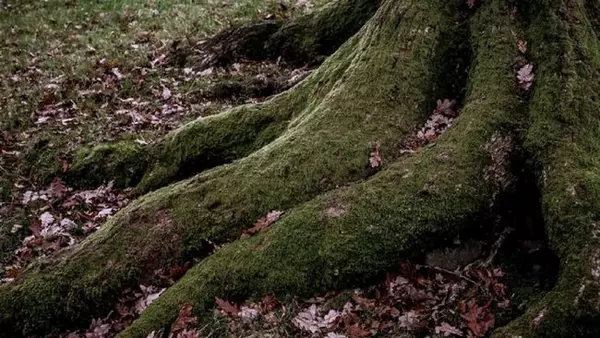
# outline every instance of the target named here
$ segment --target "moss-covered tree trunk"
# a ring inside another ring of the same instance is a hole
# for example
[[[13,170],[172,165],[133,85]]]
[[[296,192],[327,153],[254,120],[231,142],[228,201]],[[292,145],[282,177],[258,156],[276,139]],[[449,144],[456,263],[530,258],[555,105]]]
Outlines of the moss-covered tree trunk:
[[[599,2],[590,0],[479,0],[474,8],[453,0],[344,1],[335,3],[320,12],[287,25],[252,27],[222,36],[256,39],[258,29],[268,55],[243,54],[243,49],[224,49],[211,42],[210,55],[201,62],[227,62],[238,57],[270,58],[279,52],[286,57],[300,53],[303,60],[318,58],[348,39],[305,80],[265,103],[243,106],[187,124],[147,150],[119,144],[82,153],[72,177],[121,174],[126,184],[142,179],[136,188],[141,196],[84,242],[52,258],[32,264],[15,282],[0,287],[0,333],[12,337],[88,325],[90,318],[105,315],[115,303],[122,289],[152,278],[155,270],[193,259],[200,262],[150,306],[120,337],[141,337],[174,321],[181,303],[190,301],[199,314],[212,308],[215,297],[242,298],[267,294],[310,296],[329,290],[361,285],[372,280],[405,259],[418,259],[431,250],[448,245],[458,233],[464,234],[495,217],[501,199],[509,195],[522,170],[509,161],[517,151],[536,175],[548,242],[561,261],[558,283],[523,315],[493,334],[499,337],[592,337],[600,333],[600,81],[600,42],[597,35]],[[435,106],[436,99],[458,98],[460,109],[456,122],[432,145],[404,155],[400,149]],[[286,214],[268,229],[250,238],[239,239],[241,231],[272,210],[284,210]],[[526,62],[534,65],[535,82],[529,90],[520,89],[515,71]],[[377,169],[370,168],[368,158],[378,143],[383,164]],[[138,160],[148,166],[119,173]],[[519,49],[519,41],[529,41],[526,57]],[[227,244],[206,258],[214,243]],[[224,59],[213,56],[224,51]]]

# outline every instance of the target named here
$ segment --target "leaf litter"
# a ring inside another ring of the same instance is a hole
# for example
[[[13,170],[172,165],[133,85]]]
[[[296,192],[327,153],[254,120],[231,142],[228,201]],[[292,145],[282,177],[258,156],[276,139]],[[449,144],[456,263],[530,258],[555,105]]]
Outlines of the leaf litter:
[[[19,248],[14,251],[14,256],[11,264],[3,267],[5,278],[1,279],[2,284],[12,282],[18,275],[19,271],[36,258],[47,257],[62,249],[73,245],[98,229],[107,218],[130,202],[126,192],[113,188],[112,182],[92,190],[75,190],[69,187],[59,178],[55,178],[46,189],[34,191],[28,190],[23,192],[19,201],[20,207],[29,212],[33,219],[30,224],[13,224],[11,232],[15,233],[24,228],[29,229],[29,235],[24,238]]]
[[[218,298],[215,303],[216,314],[229,320],[228,327],[233,336],[246,336],[252,333],[275,336],[283,330],[296,336],[319,337],[344,337],[349,338],[368,337],[405,332],[423,336],[436,334],[442,337],[485,337],[495,326],[497,317],[510,308],[509,297],[502,279],[504,274],[497,268],[471,264],[455,271],[450,271],[430,266],[407,263],[401,263],[398,271],[388,273],[384,282],[368,287],[340,292],[330,292],[323,296],[302,301],[278,302],[272,295],[255,302],[247,302],[240,305]]]
[[[401,154],[412,153],[418,149],[434,141],[452,125],[457,116],[456,105],[456,100],[445,99],[443,100],[437,100],[436,107],[430,115],[428,119],[422,127],[416,131],[414,135],[408,138],[404,143],[400,152]]]

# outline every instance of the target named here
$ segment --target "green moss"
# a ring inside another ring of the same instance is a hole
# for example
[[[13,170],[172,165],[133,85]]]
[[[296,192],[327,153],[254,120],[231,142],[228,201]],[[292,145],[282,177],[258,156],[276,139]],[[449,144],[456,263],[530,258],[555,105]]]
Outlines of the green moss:
[[[531,125],[527,133],[525,145],[532,156],[534,165],[539,171],[543,212],[549,242],[561,261],[561,269],[558,281],[552,290],[531,306],[522,317],[496,333],[497,337],[512,337],[519,334],[525,337],[591,337],[600,335],[600,313],[597,306],[599,285],[598,276],[594,275],[598,268],[598,253],[597,224],[600,214],[600,144],[598,137],[600,130],[600,103],[598,97],[600,86],[595,76],[600,70],[600,45],[588,17],[583,1],[556,0],[552,1],[536,1],[530,8],[532,19],[529,34],[536,66],[536,81],[531,103]]]
[[[419,256],[427,250],[449,240],[460,231],[477,225],[482,215],[489,207],[497,188],[494,182],[484,180],[485,167],[490,164],[489,155],[483,146],[497,132],[508,129],[519,119],[511,65],[515,53],[505,9],[496,2],[487,2],[482,12],[474,21],[473,36],[476,49],[467,103],[455,125],[432,147],[423,149],[413,156],[397,161],[364,182],[337,189],[314,199],[293,209],[267,230],[254,237],[229,244],[190,270],[182,280],[168,290],[132,325],[119,337],[142,337],[152,330],[173,320],[181,303],[192,302],[196,311],[201,314],[212,307],[215,296],[236,300],[272,292],[281,295],[309,296],[329,290],[364,284],[380,276],[404,258]],[[490,18],[494,19],[495,30],[481,29],[490,23]],[[410,9],[405,14],[408,18],[413,13]],[[327,211],[336,208],[335,216]]]
[[[123,188],[135,185],[139,182],[143,174],[147,169],[149,154],[143,147],[133,141],[122,141],[117,143],[81,149],[76,155],[71,168],[66,174],[64,178],[69,184],[78,187],[85,187],[96,186],[106,183],[110,181],[114,181],[115,186]]]
[[[343,66],[313,78],[308,84],[298,86],[291,92],[280,95],[267,105],[252,105],[239,107],[219,115],[200,119],[170,134],[149,150],[156,160],[145,174],[137,190],[142,194],[213,167],[244,157],[266,145],[282,134],[291,120],[320,102],[329,91],[334,83],[335,73],[340,74],[347,69]],[[256,25],[249,25],[244,37],[248,41],[243,41],[245,57],[259,59],[265,58],[264,53],[272,54],[273,59],[282,56],[291,61],[302,64],[330,54],[355,33],[374,12],[378,6],[379,1],[365,0],[345,0],[336,2],[325,8],[286,24],[265,43],[267,47],[261,48],[260,55],[249,55],[251,49],[262,45],[265,38],[254,35],[261,34],[271,35],[280,25],[267,23]],[[215,85],[209,91],[217,97],[228,96],[233,92],[255,96],[252,92],[265,89],[255,84],[232,82],[223,82]],[[79,180],[93,182],[109,179],[91,173],[88,179],[82,170]],[[114,162],[113,166],[125,167],[128,163],[118,164]],[[130,184],[132,180],[127,179],[125,183]],[[225,34],[225,40],[232,38]],[[320,90],[315,92],[317,86]]]
[[[193,122],[167,136],[156,150],[149,150],[159,158],[140,186],[166,182],[153,177],[154,173],[172,180],[200,171],[205,162],[191,159],[211,159],[218,161],[242,157],[236,162],[219,166],[141,197],[114,217],[82,244],[58,257],[44,267],[32,268],[12,285],[0,288],[0,306],[10,314],[0,319],[0,328],[10,332],[17,327],[25,327],[28,332],[47,332],[57,321],[66,326],[80,323],[84,319],[103,313],[122,287],[136,284],[157,268],[167,266],[187,257],[196,257],[206,251],[207,240],[222,243],[238,238],[242,229],[248,227],[271,210],[287,210],[324,192],[351,182],[368,178],[374,171],[368,167],[368,158],[374,142],[380,141],[384,167],[393,161],[402,142],[425,117],[432,99],[428,96],[438,77],[431,65],[441,44],[448,42],[440,39],[441,32],[453,29],[452,10],[446,1],[431,0],[408,7],[392,1],[383,6],[378,16],[301,84],[263,104],[243,106],[220,115]],[[300,244],[310,232],[300,228],[290,232],[290,237],[298,233]],[[296,278],[294,274],[280,276],[282,289]],[[305,264],[316,256],[297,257],[299,263]],[[316,219],[305,223],[310,229],[320,223]],[[271,253],[254,269],[268,263]],[[367,277],[383,266],[386,262],[375,266]],[[409,190],[423,189],[420,181]],[[400,12],[404,18],[399,26],[396,20]],[[326,240],[331,234],[315,232]],[[426,161],[437,162],[433,154]],[[419,159],[413,159],[410,166],[416,166]],[[303,216],[289,216],[297,222]],[[289,250],[302,250],[296,244]],[[320,208],[319,203],[305,209]],[[327,242],[325,249],[336,244]],[[367,189],[370,197],[376,192]],[[306,248],[316,248],[314,242]],[[362,205],[361,213],[368,214]]]
[[[60,173],[61,170],[60,165],[61,150],[64,142],[57,143],[51,138],[46,135],[40,135],[24,153],[20,167],[20,173],[36,182],[43,184],[47,183]]]
[[[266,49],[271,51],[274,56],[281,56],[287,61],[297,65],[319,62],[325,57],[331,54],[344,42],[357,32],[375,12],[379,6],[381,0],[341,0],[332,2],[317,11],[286,24],[266,42]]]

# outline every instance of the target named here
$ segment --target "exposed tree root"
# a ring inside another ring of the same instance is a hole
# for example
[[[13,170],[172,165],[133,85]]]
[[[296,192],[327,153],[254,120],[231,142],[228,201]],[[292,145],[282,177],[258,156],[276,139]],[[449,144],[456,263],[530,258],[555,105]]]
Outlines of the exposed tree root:
[[[559,257],[561,264],[558,282],[552,290],[528,308],[524,315],[507,327],[497,332],[495,337],[594,337],[600,335],[600,284],[600,255],[598,219],[600,184],[600,169],[598,136],[600,132],[600,106],[596,97],[600,91],[597,75],[600,70],[600,45],[587,16],[594,13],[585,12],[584,1],[576,0],[541,1],[531,8],[533,19],[529,34],[538,67],[536,87],[531,100],[531,125],[526,137],[526,147],[539,171],[543,210],[549,242]]]
[[[244,106],[183,126],[151,149],[150,170],[134,170],[142,179],[137,192],[150,192],[129,205],[83,243],[47,261],[33,264],[13,284],[0,286],[0,332],[15,335],[35,334],[87,324],[88,318],[106,313],[122,288],[154,279],[154,271],[190,259],[202,260],[146,310],[120,337],[142,337],[173,322],[182,303],[189,301],[200,316],[212,307],[216,296],[236,300],[267,294],[308,296],[329,290],[363,284],[375,279],[403,259],[419,258],[488,218],[499,195],[513,180],[508,159],[516,140],[513,134],[524,118],[513,67],[517,55],[516,24],[506,0],[484,0],[470,20],[468,38],[456,22],[457,9],[446,0],[386,0],[366,24],[305,81],[265,103]],[[595,7],[583,0],[540,0],[529,3],[524,16],[531,19],[528,35],[538,77],[530,101],[530,124],[523,144],[532,166],[538,169],[543,210],[549,242],[562,263],[558,283],[515,321],[494,333],[499,337],[584,337],[599,335],[600,248],[599,244],[600,162],[600,113],[598,73],[600,69],[600,44],[590,17]],[[451,93],[461,97],[466,60],[448,57],[453,46],[469,44],[473,54],[463,108],[451,129],[431,145],[401,158],[398,149],[436,99]],[[248,239],[238,239],[241,231],[272,210],[285,210],[285,215],[268,229]],[[340,35],[340,28],[359,24],[360,20],[335,25],[306,44],[317,47],[304,55],[311,58],[322,53],[328,34]],[[368,157],[376,143],[384,164],[379,172],[368,166]],[[375,2],[348,0],[326,10],[357,11],[347,5],[374,6]],[[265,26],[270,38],[298,28]],[[230,58],[249,57],[233,49],[218,52]],[[144,149],[122,152],[125,159],[137,158]],[[95,156],[82,154],[81,162],[98,163]],[[285,52],[287,47],[270,41],[266,45]],[[213,244],[229,243],[211,255]],[[319,25],[319,12],[306,23]],[[456,71],[440,60],[459,63]],[[82,176],[89,166],[81,165]]]
[[[512,89],[513,77],[510,66],[514,55],[506,11],[495,2],[485,6],[473,24],[475,56],[467,102],[455,126],[432,148],[424,149],[413,156],[395,163],[365,182],[338,189],[295,208],[268,230],[255,237],[228,245],[193,268],[185,277],[172,287],[119,337],[141,337],[173,320],[182,302],[191,302],[199,314],[212,307],[214,297],[241,298],[268,293],[306,295],[368,281],[390,268],[402,258],[418,256],[474,224],[489,207],[502,182],[484,178],[491,156],[484,146],[516,119],[518,100]],[[494,18],[497,29],[481,32],[481,25],[489,24],[489,18]]]
[[[122,288],[152,277],[154,269],[171,265],[182,259],[205,256],[209,241],[219,243],[235,240],[242,230],[271,210],[286,210],[338,186],[368,177],[375,171],[368,166],[368,155],[375,142],[379,142],[384,165],[395,157],[402,140],[423,118],[434,100],[428,97],[435,87],[437,51],[448,48],[440,36],[454,30],[450,6],[442,6],[440,1],[407,4],[392,2],[381,8],[377,16],[309,78],[298,86],[266,103],[241,107],[220,115],[191,123],[169,136],[161,151],[163,158],[145,178],[141,187],[156,187],[201,170],[204,162],[196,159],[223,156],[230,159],[250,154],[237,162],[209,170],[191,179],[177,183],[142,197],[114,217],[100,230],[80,245],[49,261],[33,265],[15,283],[0,288],[0,328],[6,332],[37,332],[82,324],[91,316],[103,313],[112,305]],[[425,181],[413,183],[413,188],[428,191],[425,173],[413,173]]]
[[[202,53],[190,57],[188,62],[201,69],[217,66],[226,66],[240,60],[274,60],[281,59],[286,62],[298,66],[319,63],[327,56],[337,50],[340,45],[357,32],[374,13],[379,5],[380,0],[338,0],[318,11],[287,23],[268,21],[257,23],[252,23],[228,29],[208,40],[200,48]]]

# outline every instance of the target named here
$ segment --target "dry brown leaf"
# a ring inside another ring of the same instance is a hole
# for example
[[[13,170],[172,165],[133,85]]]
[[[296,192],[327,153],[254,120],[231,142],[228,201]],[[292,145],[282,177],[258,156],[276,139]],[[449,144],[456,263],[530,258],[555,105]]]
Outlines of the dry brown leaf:
[[[435,327],[435,333],[438,334],[442,333],[445,337],[447,337],[451,335],[454,335],[462,337],[465,335],[462,331],[446,322],[444,322],[440,325]]]
[[[375,146],[374,150],[370,153],[369,162],[371,168],[377,168],[381,166],[382,160],[380,154],[380,143],[378,140],[375,144]]]
[[[177,337],[178,338],[199,338],[200,336],[199,332],[197,330],[193,329],[186,329],[178,334]]]
[[[519,51],[524,54],[527,52],[527,41],[522,40],[518,40],[517,45]]]
[[[348,327],[348,333],[349,337],[353,338],[357,338],[368,337],[372,335],[370,331],[361,328],[358,323],[357,323]]]
[[[59,177],[55,177],[51,183],[50,186],[50,191],[53,197],[58,198],[62,198],[68,190],[68,189],[65,183]]]
[[[237,306],[226,300],[216,297],[215,296],[215,301],[217,308],[226,314],[233,317],[237,316],[240,310],[239,310]]]
[[[191,304],[187,303],[180,308],[179,314],[177,318],[171,326],[171,333],[177,333],[183,331],[191,326],[196,325],[198,321],[196,317],[194,316]]]
[[[282,211],[273,210],[275,211],[270,211],[267,215],[261,218],[255,223],[253,227],[248,229],[244,230],[242,234],[242,238],[248,237],[265,229],[278,220],[283,213]]]
[[[490,329],[494,327],[495,321],[494,315],[492,313],[489,308],[491,300],[483,306],[479,307],[473,299],[467,302],[460,302],[460,307],[461,317],[468,328],[475,337],[483,337]]]
[[[41,226],[41,222],[38,220],[34,220],[30,226],[29,227],[30,230],[35,237],[39,237],[41,234],[42,227]]]

